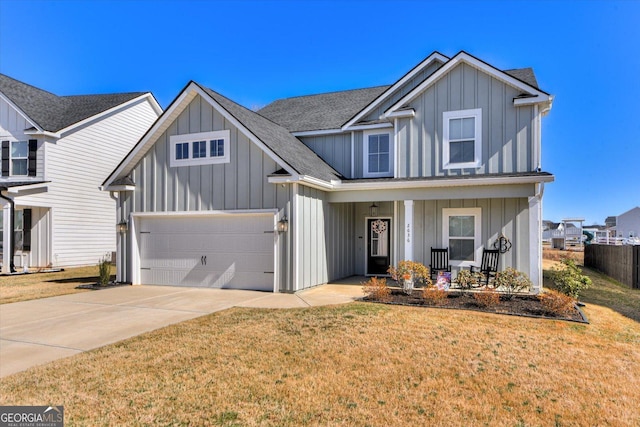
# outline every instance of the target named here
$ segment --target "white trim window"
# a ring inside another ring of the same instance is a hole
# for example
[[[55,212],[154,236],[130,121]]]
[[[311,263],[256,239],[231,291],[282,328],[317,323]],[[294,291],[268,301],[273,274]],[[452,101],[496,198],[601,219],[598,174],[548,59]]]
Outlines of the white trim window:
[[[230,157],[229,147],[230,143],[230,130],[217,131],[204,132],[180,135],[174,135],[170,136],[170,166],[173,167],[197,165],[230,163]]]
[[[469,266],[478,263],[480,258],[481,240],[481,208],[447,208],[443,210],[443,246],[449,248],[449,256],[451,264],[455,266]]]
[[[365,177],[375,178],[376,177],[394,177],[394,149],[393,136],[391,132],[383,132],[379,130],[363,131],[363,143],[364,163],[363,168]]]
[[[28,141],[11,141],[11,175],[16,176],[28,176],[28,165],[29,145]]]
[[[481,164],[482,152],[482,109],[468,109],[470,110],[450,111],[443,113],[443,169],[479,168]]]

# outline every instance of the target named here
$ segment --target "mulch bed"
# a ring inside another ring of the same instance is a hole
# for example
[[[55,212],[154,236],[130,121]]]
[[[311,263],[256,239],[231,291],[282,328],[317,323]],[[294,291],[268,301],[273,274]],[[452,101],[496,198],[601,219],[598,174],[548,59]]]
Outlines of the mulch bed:
[[[546,312],[535,295],[516,295],[511,300],[507,300],[502,296],[499,305],[492,307],[483,307],[477,303],[471,294],[464,294],[455,290],[448,292],[448,297],[438,305],[428,303],[422,297],[422,289],[414,289],[410,295],[405,293],[399,289],[391,289],[391,299],[386,304],[426,307],[478,311],[491,313],[529,317],[562,320],[583,323],[589,323],[585,315],[579,307],[575,305],[574,310],[571,314],[564,316],[559,316]],[[362,301],[378,302],[366,296]]]

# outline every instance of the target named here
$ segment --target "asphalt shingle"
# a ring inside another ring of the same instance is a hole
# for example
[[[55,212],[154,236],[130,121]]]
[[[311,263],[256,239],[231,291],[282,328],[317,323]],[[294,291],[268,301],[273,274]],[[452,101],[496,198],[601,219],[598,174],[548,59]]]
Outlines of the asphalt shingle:
[[[294,136],[286,129],[278,124],[234,102],[220,94],[210,89],[197,84],[230,114],[246,127],[255,136],[278,156],[292,167],[297,173],[328,181],[340,179],[341,175],[327,164],[315,153]]]
[[[0,91],[28,116],[32,120],[45,131],[56,132],[76,123],[140,96],[146,92],[140,92],[109,94],[68,96],[59,96],[19,81],[0,73]]]
[[[391,86],[379,86],[375,87],[312,95],[302,96],[277,100],[257,112],[261,115],[293,132],[316,130],[338,129]]]

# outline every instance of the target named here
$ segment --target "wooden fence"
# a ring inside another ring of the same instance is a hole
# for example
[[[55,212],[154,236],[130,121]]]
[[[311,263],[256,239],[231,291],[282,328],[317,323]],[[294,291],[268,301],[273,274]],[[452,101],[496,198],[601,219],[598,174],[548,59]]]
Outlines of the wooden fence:
[[[593,244],[586,245],[584,255],[584,265],[600,271],[616,280],[633,288],[640,289],[640,246],[625,245],[621,246],[617,245],[610,245]]]

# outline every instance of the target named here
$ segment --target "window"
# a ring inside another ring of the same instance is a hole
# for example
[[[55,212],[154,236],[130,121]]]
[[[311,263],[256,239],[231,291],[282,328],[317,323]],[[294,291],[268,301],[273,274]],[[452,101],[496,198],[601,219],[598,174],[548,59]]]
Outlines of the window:
[[[452,265],[461,266],[467,266],[472,264],[476,264],[479,260],[478,252],[481,247],[481,208],[453,208],[449,209],[443,209],[443,245],[449,248],[450,261]]]
[[[17,175],[24,176],[28,175],[28,162],[29,146],[27,141],[13,141],[11,148],[12,175]]]
[[[210,156],[213,157],[223,157],[224,155],[224,139],[216,139],[210,141]]]
[[[364,133],[364,177],[389,177],[394,175],[393,167],[394,153],[394,149],[392,137],[390,132],[371,131]]]
[[[199,158],[205,158],[206,156],[206,141],[194,141],[193,144],[193,157],[194,159]]]
[[[185,142],[186,143],[180,143],[176,144],[175,152],[175,156],[176,160],[181,160],[190,158],[189,157],[189,144]]]
[[[473,109],[469,110],[453,111],[443,113],[443,169],[464,168],[475,168],[479,167],[482,159],[481,153],[482,143],[481,139],[482,109]]]
[[[170,137],[170,167],[197,165],[227,163],[230,161],[229,152],[230,134],[229,130],[205,132],[181,135],[174,135]]]

